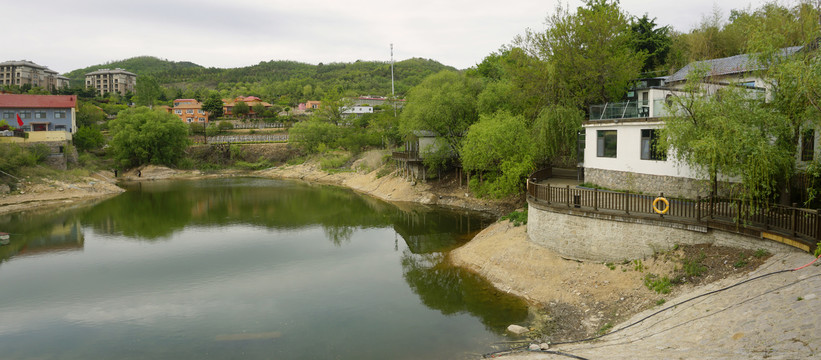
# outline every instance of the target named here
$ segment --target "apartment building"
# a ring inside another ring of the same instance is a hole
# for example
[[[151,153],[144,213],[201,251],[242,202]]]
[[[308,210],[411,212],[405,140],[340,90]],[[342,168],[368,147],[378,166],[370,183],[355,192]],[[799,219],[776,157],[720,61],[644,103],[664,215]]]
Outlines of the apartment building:
[[[129,92],[135,93],[135,88],[137,75],[117,67],[116,69],[102,69],[92,72],[86,74],[85,79],[85,88],[94,88],[97,92],[101,96],[111,92],[115,92],[121,94],[125,94]]]
[[[21,60],[17,61],[8,61],[0,63],[0,86],[11,85],[21,86],[25,85],[29,85],[33,87],[40,87],[48,91],[56,90],[69,87],[69,79],[46,67],[27,60]]]

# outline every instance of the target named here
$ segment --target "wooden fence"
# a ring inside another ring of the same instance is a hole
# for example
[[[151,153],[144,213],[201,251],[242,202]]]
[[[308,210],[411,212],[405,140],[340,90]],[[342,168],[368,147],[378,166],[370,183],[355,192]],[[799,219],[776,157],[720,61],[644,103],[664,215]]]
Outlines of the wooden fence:
[[[540,171],[532,175],[528,181],[528,199],[553,207],[577,208],[589,211],[620,214],[637,217],[663,219],[753,235],[760,234],[761,231],[778,234],[800,242],[814,249],[817,242],[821,241],[821,223],[819,211],[772,204],[750,204],[737,199],[717,197],[699,197],[695,199],[666,199],[669,204],[666,214],[660,214],[654,209],[653,203],[664,194],[650,195],[571,187],[567,186],[561,187],[539,182],[545,179],[546,172]],[[660,200],[655,207],[662,211],[666,206]]]

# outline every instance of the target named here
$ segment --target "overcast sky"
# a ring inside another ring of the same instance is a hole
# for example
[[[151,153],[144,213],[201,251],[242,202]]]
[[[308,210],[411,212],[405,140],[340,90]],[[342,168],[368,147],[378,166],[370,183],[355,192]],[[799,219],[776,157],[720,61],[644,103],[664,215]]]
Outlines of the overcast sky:
[[[244,67],[271,60],[292,60],[310,63],[350,62],[360,60],[390,61],[390,44],[394,43],[394,56],[397,61],[414,57],[429,58],[460,69],[471,67],[527,29],[543,30],[546,17],[554,12],[558,0],[356,0],[338,1],[316,0],[73,0],[21,0],[4,3],[4,44],[6,60],[29,60],[62,73],[89,66],[146,54],[174,61],[190,61],[206,67]],[[620,5],[630,14],[638,16],[647,13],[661,25],[670,25],[678,31],[689,31],[716,7],[727,17],[731,9],[758,8],[764,0],[680,0],[676,1],[622,0]],[[574,8],[582,4],[581,0],[561,1]]]

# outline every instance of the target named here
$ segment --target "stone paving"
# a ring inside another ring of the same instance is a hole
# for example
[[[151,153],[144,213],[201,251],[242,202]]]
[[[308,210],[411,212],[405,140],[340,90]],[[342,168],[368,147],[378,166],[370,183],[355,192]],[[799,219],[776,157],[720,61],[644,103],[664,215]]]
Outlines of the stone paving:
[[[730,278],[706,285],[669,301],[663,305],[636,315],[624,323],[613,327],[617,330],[667,306],[677,305],[636,325],[591,342],[551,346],[550,350],[556,350],[588,359],[821,359],[821,265],[821,261],[801,270],[773,275],[679,305],[687,299],[774,271],[799,267],[813,260],[811,254],[795,253],[776,254],[755,271],[741,278]],[[568,359],[572,357],[534,352],[521,352],[502,357],[506,359]]]

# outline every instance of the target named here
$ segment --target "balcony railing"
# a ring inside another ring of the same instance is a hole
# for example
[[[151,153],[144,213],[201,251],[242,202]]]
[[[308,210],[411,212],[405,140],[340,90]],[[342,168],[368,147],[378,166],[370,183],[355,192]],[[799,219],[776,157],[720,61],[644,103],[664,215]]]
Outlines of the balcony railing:
[[[626,102],[606,103],[607,104],[593,105],[590,106],[590,120],[626,119],[631,118],[643,118],[650,117],[650,109],[649,105],[641,105],[639,102],[631,101]]]

